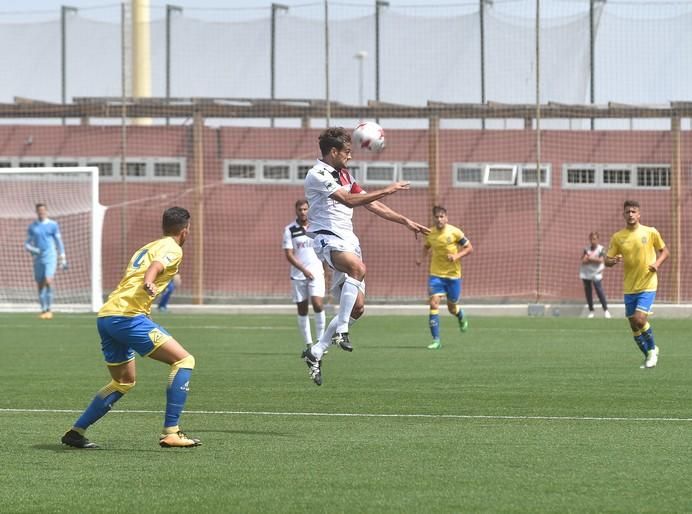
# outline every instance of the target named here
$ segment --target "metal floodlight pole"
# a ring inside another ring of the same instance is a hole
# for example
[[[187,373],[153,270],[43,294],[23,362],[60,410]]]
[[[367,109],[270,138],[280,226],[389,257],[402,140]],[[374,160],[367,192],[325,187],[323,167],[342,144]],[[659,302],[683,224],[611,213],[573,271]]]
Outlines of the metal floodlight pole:
[[[170,102],[171,90],[170,77],[171,79],[171,29],[172,13],[183,13],[183,8],[178,6],[167,4],[166,7],[166,31],[165,36],[166,40],[165,57],[166,61],[165,63],[166,97],[167,104]],[[170,119],[166,117],[166,125],[169,125]]]
[[[270,97],[273,101],[275,98],[275,73],[276,51],[276,15],[277,11],[288,11],[289,7],[283,4],[271,3],[271,10],[270,57]],[[270,118],[270,126],[274,128],[274,118]]]
[[[74,7],[62,5],[61,8],[61,102],[64,106],[66,102],[66,24],[67,15],[77,13],[78,9]],[[63,117],[62,122],[63,126],[67,121]]]
[[[541,121],[540,88],[540,30],[541,26],[540,19],[540,0],[536,0],[535,39],[535,54],[536,64],[535,68],[536,92],[536,128],[536,202],[537,202],[536,215],[536,303],[540,303],[541,295],[542,270],[541,266],[542,246],[542,219],[541,186]]]
[[[595,105],[595,2],[601,2],[605,4],[606,0],[590,0],[589,19],[590,26],[589,27],[590,49],[590,103]],[[591,117],[590,124],[591,131],[595,129],[595,119]]]
[[[492,0],[479,0],[480,48],[480,77],[481,99],[482,104],[486,104],[485,64],[485,4],[492,5]],[[485,118],[482,118],[482,129],[485,129]]]
[[[376,102],[380,103],[380,12],[382,7],[389,7],[389,1],[377,0],[375,2],[375,98]],[[379,119],[377,119],[378,123]]]
[[[359,50],[353,57],[358,61],[358,105],[363,107],[364,103],[364,61],[367,56],[367,52],[363,50]]]
[[[328,0],[324,0],[324,14],[325,18],[324,22],[325,44],[325,83],[326,121],[326,126],[329,127],[331,120],[331,110],[330,87],[330,70],[329,47],[330,49],[329,40],[329,4]]]

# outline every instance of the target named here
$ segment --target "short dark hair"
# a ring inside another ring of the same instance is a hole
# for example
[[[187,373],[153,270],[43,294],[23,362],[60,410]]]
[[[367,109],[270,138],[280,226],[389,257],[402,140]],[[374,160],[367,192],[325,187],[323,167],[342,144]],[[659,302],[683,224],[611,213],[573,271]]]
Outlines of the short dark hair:
[[[295,202],[295,208],[297,209],[299,207],[308,203],[307,199],[303,198],[299,199]]]
[[[162,230],[165,235],[177,235],[185,228],[189,226],[190,215],[189,211],[181,207],[172,207],[164,210],[162,221]]]
[[[434,207],[433,205],[432,212],[433,216],[435,216],[440,213],[445,214],[447,214],[447,211],[445,207],[439,205],[435,205]]]
[[[624,210],[625,210],[629,207],[634,207],[638,209],[640,209],[640,204],[638,201],[634,200],[627,200],[624,202],[623,209]]]
[[[46,204],[44,203],[37,203],[35,206],[35,210],[37,210],[41,207],[45,207],[47,208]]]
[[[589,239],[590,239],[595,236],[595,237],[600,239],[600,236],[599,232],[595,231],[589,234]]]
[[[342,127],[331,127],[323,131],[318,138],[320,150],[323,156],[327,155],[333,147],[338,150],[342,150],[346,144],[351,142],[351,137],[347,130]]]

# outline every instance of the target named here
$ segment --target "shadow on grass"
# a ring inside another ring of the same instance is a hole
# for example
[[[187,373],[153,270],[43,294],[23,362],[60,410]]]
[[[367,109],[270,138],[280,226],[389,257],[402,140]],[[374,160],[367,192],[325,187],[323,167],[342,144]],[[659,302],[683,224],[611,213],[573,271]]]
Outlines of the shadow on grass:
[[[271,437],[280,437],[291,438],[294,436],[288,433],[268,431],[242,430],[232,430],[210,429],[197,429],[193,432],[198,433],[221,433],[226,434],[249,435],[255,435]]]
[[[52,451],[56,453],[74,452],[90,454],[91,453],[100,451],[117,452],[130,453],[134,451],[139,452],[153,452],[158,453],[164,450],[164,449],[156,447],[151,449],[133,448],[114,448],[104,447],[85,449],[75,448],[60,444],[38,444],[31,447],[34,449]]]

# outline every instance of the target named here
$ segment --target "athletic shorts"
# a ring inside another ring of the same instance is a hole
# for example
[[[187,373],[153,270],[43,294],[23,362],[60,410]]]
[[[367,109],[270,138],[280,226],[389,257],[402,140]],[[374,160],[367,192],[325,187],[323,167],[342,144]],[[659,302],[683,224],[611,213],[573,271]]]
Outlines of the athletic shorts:
[[[362,261],[362,256],[358,238],[354,234],[351,240],[345,240],[335,235],[323,234],[317,234],[314,240],[314,244],[313,248],[316,254],[322,261],[327,263],[333,271],[331,289],[337,291],[343,284],[347,276],[347,274],[340,271],[335,268],[331,260],[331,251],[349,252],[357,255]],[[365,295],[365,281],[363,280],[359,289]]]
[[[36,282],[41,282],[47,278],[52,279],[55,275],[57,264],[57,255],[45,257],[44,256],[35,258],[33,263],[34,277]]]
[[[107,316],[97,318],[97,328],[101,338],[101,345],[106,364],[110,366],[122,364],[135,358],[135,352],[145,357],[173,337],[162,327],[154,322],[147,315],[138,315],[133,317],[117,316]]]
[[[304,279],[299,280],[291,279],[292,299],[294,303],[299,303],[308,300],[312,297],[325,297],[325,279],[323,274],[316,274],[312,280]]]
[[[459,302],[461,298],[462,288],[462,278],[446,278],[429,275],[428,286],[429,296],[443,295],[447,297],[447,301],[453,303]]]
[[[641,311],[648,315],[652,313],[652,309],[656,294],[656,291],[645,291],[645,292],[626,294],[624,295],[625,313],[627,318],[632,317],[636,311]]]

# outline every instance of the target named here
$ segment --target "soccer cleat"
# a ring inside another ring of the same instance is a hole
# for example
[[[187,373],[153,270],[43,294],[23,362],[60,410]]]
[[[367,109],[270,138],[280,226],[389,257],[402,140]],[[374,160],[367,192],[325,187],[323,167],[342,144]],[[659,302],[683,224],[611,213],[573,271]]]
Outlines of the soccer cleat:
[[[332,338],[331,343],[335,345],[339,345],[341,349],[342,349],[348,352],[353,352],[353,347],[349,339],[348,332],[342,333],[336,333]]]
[[[467,332],[469,324],[465,317],[458,320],[460,330],[462,333]]]
[[[164,448],[173,448],[175,447],[188,448],[202,445],[201,440],[188,437],[181,431],[169,434],[161,434],[159,442],[160,446]]]
[[[61,440],[62,444],[76,448],[83,449],[96,449],[100,447],[96,444],[89,441],[86,437],[74,430],[71,429],[62,436]]]
[[[49,320],[53,318],[53,315],[51,311],[44,311],[46,312],[42,312],[39,316],[40,319]]]
[[[320,386],[322,385],[321,366],[321,362],[316,359],[311,352],[310,349],[306,349],[302,354],[303,359],[305,362],[308,368],[310,378],[314,381],[316,385]]]
[[[612,317],[609,311],[605,309],[604,314],[605,319],[611,319]]]
[[[654,349],[648,351],[646,359],[644,363],[644,368],[648,369],[656,367],[659,353],[659,348],[655,347]]]
[[[593,319],[595,317],[595,313],[592,311],[590,311],[587,317],[589,319]]]
[[[429,345],[426,347],[429,349],[434,349],[436,350],[441,348],[441,344],[440,340],[433,340],[433,342]]]

